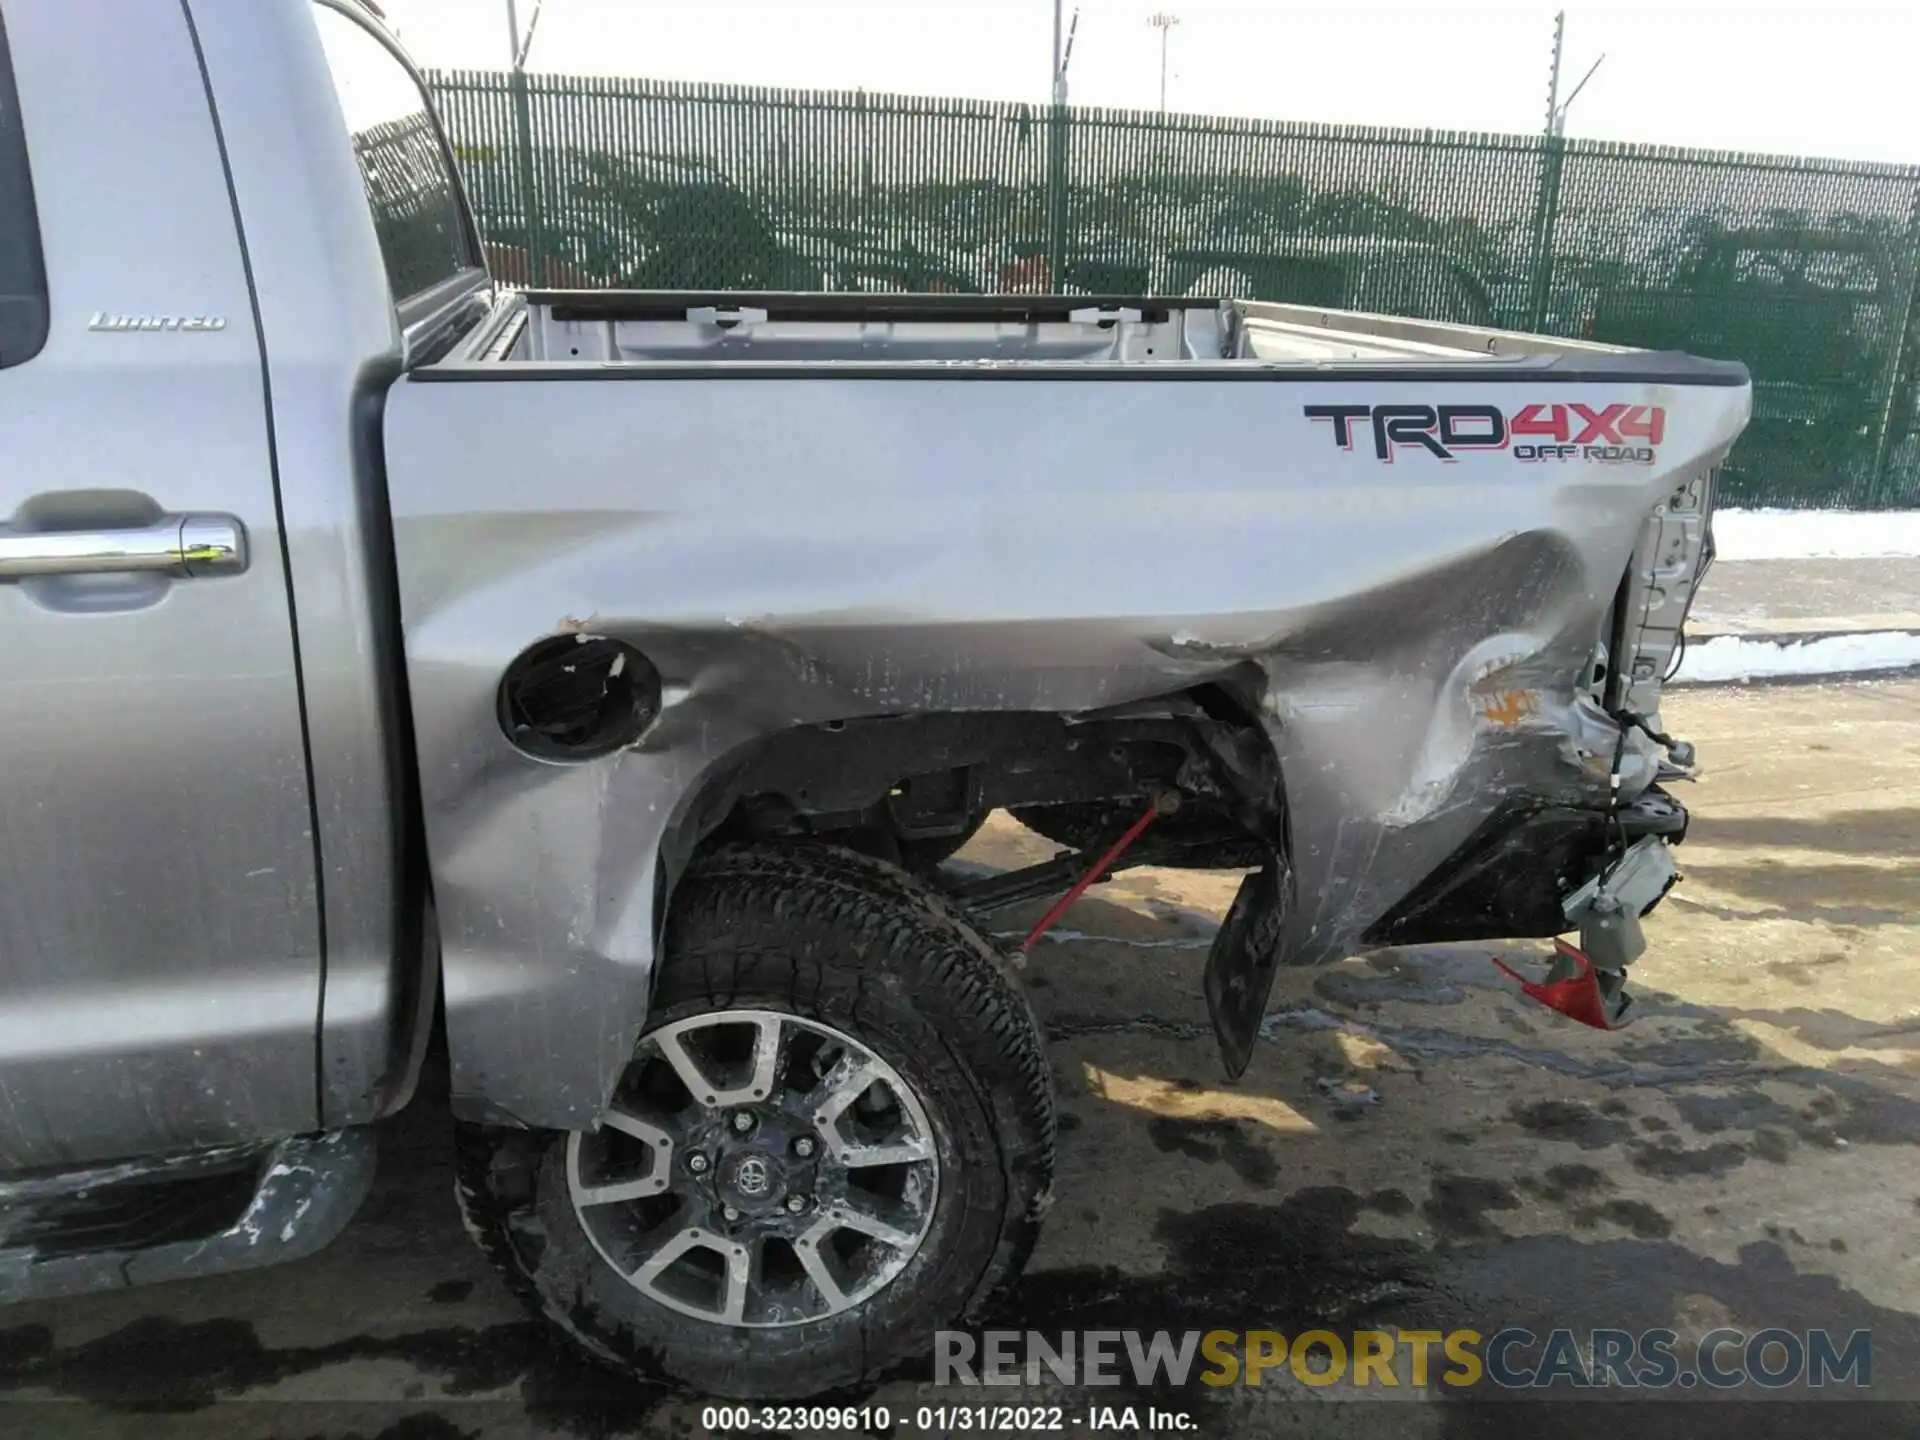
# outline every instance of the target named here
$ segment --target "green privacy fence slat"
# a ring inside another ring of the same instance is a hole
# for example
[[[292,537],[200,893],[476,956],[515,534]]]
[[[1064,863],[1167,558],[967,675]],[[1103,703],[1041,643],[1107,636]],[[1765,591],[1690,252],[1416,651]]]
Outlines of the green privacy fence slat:
[[[1920,506],[1920,167],[1774,157],[1550,138],[1290,123],[840,92],[810,92],[589,77],[440,71],[429,75],[500,274],[525,283],[580,286],[1230,294],[1532,330],[1741,359],[1756,377],[1755,420],[1724,471],[1723,504],[1875,508]]]

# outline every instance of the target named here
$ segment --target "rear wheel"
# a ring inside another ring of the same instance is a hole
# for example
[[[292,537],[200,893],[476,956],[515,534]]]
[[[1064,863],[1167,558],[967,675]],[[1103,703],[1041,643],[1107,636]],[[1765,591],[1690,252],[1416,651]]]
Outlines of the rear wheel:
[[[598,1130],[562,1135],[463,1126],[459,1194],[472,1231],[524,1296],[593,1356],[630,1373],[678,1381],[714,1395],[798,1398],[869,1380],[930,1346],[934,1331],[960,1323],[1017,1274],[1033,1242],[1053,1160],[1053,1107],[1042,1043],[1030,1010],[989,945],[940,896],[894,867],[842,849],[741,847],[698,861],[673,900],[650,1020]]]

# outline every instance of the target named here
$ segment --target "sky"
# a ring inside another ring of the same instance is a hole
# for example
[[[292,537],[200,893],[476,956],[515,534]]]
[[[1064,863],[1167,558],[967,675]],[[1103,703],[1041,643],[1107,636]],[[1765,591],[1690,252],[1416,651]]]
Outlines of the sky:
[[[1606,58],[1569,111],[1569,136],[1920,164],[1920,113],[1913,66],[1920,55],[1920,0],[1603,0],[1078,0],[1080,20],[1068,75],[1071,103],[1147,109],[1159,105],[1159,33],[1147,21],[1157,9],[1179,17],[1168,38],[1170,109],[1297,121],[1537,134],[1544,124],[1555,10],[1567,10],[1563,96],[1602,54]],[[1045,103],[1051,67],[1053,0],[546,0],[527,63],[534,70],[805,88],[880,90]],[[390,22],[419,64],[447,68],[504,68],[508,55],[507,0],[381,0]],[[535,0],[516,0],[524,27]]]

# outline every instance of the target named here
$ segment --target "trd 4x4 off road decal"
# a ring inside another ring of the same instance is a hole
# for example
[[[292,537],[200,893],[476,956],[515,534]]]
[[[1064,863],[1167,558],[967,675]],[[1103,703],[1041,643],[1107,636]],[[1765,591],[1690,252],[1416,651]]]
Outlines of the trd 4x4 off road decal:
[[[1331,421],[1335,442],[1343,449],[1352,449],[1356,426],[1370,429],[1376,459],[1391,463],[1397,449],[1411,447],[1452,462],[1460,451],[1511,449],[1514,459],[1531,462],[1580,460],[1607,463],[1651,464],[1664,437],[1665,409],[1655,406],[1620,404],[1593,407],[1577,403],[1529,404],[1509,414],[1491,405],[1307,405],[1303,413],[1313,421]]]

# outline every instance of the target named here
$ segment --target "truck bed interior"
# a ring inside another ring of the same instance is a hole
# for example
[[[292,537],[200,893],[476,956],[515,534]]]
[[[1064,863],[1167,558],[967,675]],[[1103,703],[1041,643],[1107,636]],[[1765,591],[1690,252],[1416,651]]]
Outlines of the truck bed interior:
[[[654,292],[531,292],[506,302],[475,347],[448,357],[453,361],[546,365],[910,362],[980,365],[995,362],[1078,362],[1096,365],[1167,365],[1230,361],[1431,365],[1546,356],[1615,356],[1631,353],[1623,347],[1443,323],[1270,303],[1198,298],[821,294],[763,295]]]

